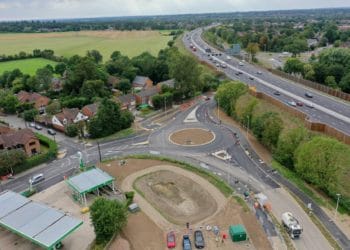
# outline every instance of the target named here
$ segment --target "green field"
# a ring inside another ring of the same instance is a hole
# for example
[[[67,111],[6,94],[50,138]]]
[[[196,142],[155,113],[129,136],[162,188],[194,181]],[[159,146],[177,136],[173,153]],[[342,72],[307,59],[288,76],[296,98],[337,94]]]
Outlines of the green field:
[[[146,50],[154,55],[157,55],[160,49],[165,48],[168,42],[172,37],[167,35],[163,32],[155,31],[80,31],[78,32],[37,33],[17,33],[13,34],[9,33],[5,34],[0,34],[0,54],[12,55],[17,54],[21,51],[27,52],[31,52],[35,49],[50,49],[54,50],[56,55],[68,57],[76,54],[81,55],[85,55],[87,50],[97,49],[102,53],[104,61],[108,60],[112,52],[118,50],[123,54],[132,57],[140,54]]]
[[[49,64],[53,66],[57,63],[50,60],[49,60],[41,58],[34,58],[32,59],[28,59],[18,60],[6,62],[0,62],[0,74],[1,74],[5,71],[11,71],[17,68],[21,70],[22,72],[23,73],[27,74],[34,75],[37,69],[42,68]]]

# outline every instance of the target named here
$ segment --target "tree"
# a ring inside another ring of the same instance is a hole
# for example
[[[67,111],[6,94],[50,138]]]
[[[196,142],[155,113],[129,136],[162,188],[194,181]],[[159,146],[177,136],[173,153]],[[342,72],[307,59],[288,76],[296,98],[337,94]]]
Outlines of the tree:
[[[121,112],[120,123],[121,121],[121,129],[125,129],[131,127],[132,124],[134,120],[134,116],[133,115],[130,111],[126,110],[125,110]]]
[[[45,110],[47,114],[52,115],[54,115],[60,112],[61,110],[61,106],[60,102],[56,100],[57,101],[53,101],[47,106],[46,106]]]
[[[304,70],[304,63],[299,60],[300,59],[294,58],[288,58],[283,68],[283,70],[287,73],[302,73]]]
[[[4,92],[0,92],[0,107],[3,108],[4,112],[9,114],[13,114],[16,112],[16,108],[19,103],[18,99],[15,96],[8,92],[2,91]]]
[[[341,79],[340,86],[341,90],[347,93],[350,93],[350,72],[348,73]]]
[[[93,59],[95,63],[99,63],[102,62],[103,57],[100,53],[99,51],[95,50],[91,50],[87,51],[87,57],[89,57]]]
[[[10,150],[1,150],[0,153],[0,172],[3,173],[13,173],[13,167],[20,165],[24,163],[27,157],[25,153],[22,149],[14,149]]]
[[[75,124],[71,124],[67,126],[65,130],[65,134],[70,137],[74,137],[78,135],[79,131],[78,126]]]
[[[44,68],[38,69],[36,72],[36,81],[37,81],[39,85],[39,89],[42,90],[47,90],[50,88],[53,76],[53,74],[51,70],[49,68],[45,67]]]
[[[36,109],[33,109],[29,110],[25,110],[23,114],[23,117],[25,121],[31,122],[35,120],[35,118],[39,113]]]
[[[118,86],[117,88],[125,94],[130,91],[132,86],[130,80],[128,79],[121,79],[119,83],[118,82]]]
[[[132,64],[130,59],[126,56],[120,55],[122,54],[118,51],[114,51],[111,56],[111,60],[106,63],[106,69],[109,74],[113,75],[117,75],[121,77],[129,79],[131,82],[135,77],[137,72],[137,68],[135,68]]]
[[[111,239],[113,235],[118,235],[126,224],[127,222],[127,210],[125,204],[122,203],[116,200],[109,200],[102,197],[98,197],[90,207],[90,216],[94,229],[96,236],[96,244],[102,244],[107,242]]]
[[[335,88],[337,87],[337,84],[334,76],[327,76],[325,80],[325,84],[330,87]]]
[[[59,63],[55,65],[55,73],[61,75],[62,77],[65,71],[66,71],[67,67],[65,63]]]
[[[138,74],[140,75],[147,76],[154,80],[155,80],[153,76],[156,74],[156,64],[157,58],[152,55],[148,52],[144,52],[138,56],[134,57],[131,61],[134,67],[138,68]]]
[[[170,77],[176,80],[175,86],[175,90],[178,90],[185,98],[189,98],[194,96],[195,92],[202,89],[199,81],[200,71],[198,64],[193,57],[186,55],[181,54],[179,52],[172,54],[169,63],[169,71]]]
[[[310,134],[304,127],[299,127],[289,131],[281,137],[279,138],[276,149],[273,155],[276,160],[283,165],[291,169],[294,169],[294,166],[295,152],[299,145],[304,142],[309,140],[311,135]]]
[[[350,150],[349,146],[342,143],[337,140],[321,136],[316,136],[311,140],[301,145],[296,149],[295,158],[296,162],[295,167],[296,171],[302,178],[320,188],[329,194],[339,193],[348,195],[350,190],[350,184],[348,178],[349,174]]]
[[[81,89],[80,90],[80,94],[86,98],[87,98],[90,102],[93,97],[108,97],[110,94],[105,83],[101,80],[88,80],[84,82]]]
[[[173,99],[173,94],[169,92],[165,92],[167,93],[159,94],[158,94],[152,97],[152,103],[155,109],[159,109],[167,107],[167,108],[171,108],[172,107]]]
[[[246,49],[248,53],[251,56],[251,60],[254,61],[255,57],[255,56],[259,51],[259,44],[255,43],[250,43],[248,44]]]

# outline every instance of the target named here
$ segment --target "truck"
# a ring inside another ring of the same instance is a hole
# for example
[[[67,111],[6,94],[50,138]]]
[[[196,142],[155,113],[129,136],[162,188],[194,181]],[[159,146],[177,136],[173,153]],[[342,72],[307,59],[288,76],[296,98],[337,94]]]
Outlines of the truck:
[[[282,214],[282,223],[285,228],[292,239],[299,238],[303,230],[301,225],[300,225],[298,220],[295,218],[291,212],[286,212]]]

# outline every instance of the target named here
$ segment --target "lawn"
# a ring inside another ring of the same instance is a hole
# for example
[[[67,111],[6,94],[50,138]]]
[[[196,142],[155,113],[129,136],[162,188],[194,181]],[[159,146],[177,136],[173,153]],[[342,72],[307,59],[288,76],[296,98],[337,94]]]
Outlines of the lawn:
[[[0,74],[1,74],[5,71],[10,71],[17,68],[21,70],[23,73],[27,74],[34,75],[37,69],[42,68],[49,64],[53,66],[57,63],[50,60],[49,60],[41,58],[35,58],[31,59],[28,59],[18,60],[6,62],[0,62]],[[1,39],[0,38],[0,43],[2,43]]]
[[[11,55],[13,54],[17,54],[21,51],[27,52],[31,52],[35,49],[50,49],[54,50],[56,55],[68,57],[76,54],[81,55],[85,55],[87,50],[97,49],[102,53],[104,60],[107,60],[110,56],[112,52],[117,50],[130,57],[138,55],[145,51],[152,53],[153,55],[157,55],[160,49],[165,48],[168,42],[172,37],[158,31],[80,31],[78,32],[37,33],[14,33],[0,34],[0,42],[1,54]]]

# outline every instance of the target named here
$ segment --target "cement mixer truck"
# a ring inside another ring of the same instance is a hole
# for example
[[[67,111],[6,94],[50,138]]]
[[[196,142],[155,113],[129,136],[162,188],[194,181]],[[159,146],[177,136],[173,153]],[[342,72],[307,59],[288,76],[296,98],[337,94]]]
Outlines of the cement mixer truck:
[[[282,223],[286,229],[288,233],[292,239],[299,238],[303,230],[297,219],[289,212],[286,212],[282,214]]]

